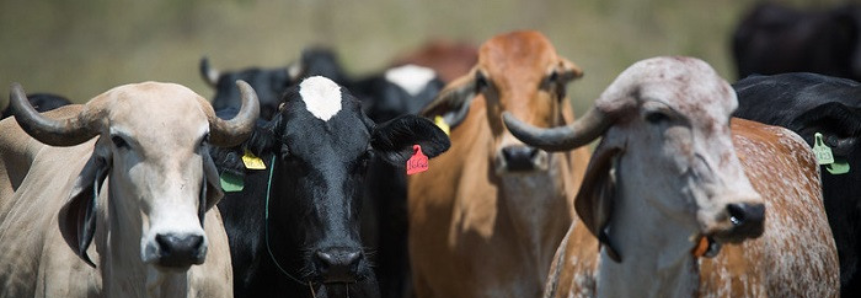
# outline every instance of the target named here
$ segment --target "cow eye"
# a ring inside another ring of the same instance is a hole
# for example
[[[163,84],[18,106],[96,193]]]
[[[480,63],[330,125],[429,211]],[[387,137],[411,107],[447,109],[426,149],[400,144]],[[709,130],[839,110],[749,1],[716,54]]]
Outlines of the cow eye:
[[[670,118],[668,115],[662,112],[658,111],[652,111],[645,114],[645,120],[652,124],[660,124],[669,120]]]
[[[111,140],[117,149],[122,149],[128,148],[128,143],[120,136],[115,135],[111,137]]]

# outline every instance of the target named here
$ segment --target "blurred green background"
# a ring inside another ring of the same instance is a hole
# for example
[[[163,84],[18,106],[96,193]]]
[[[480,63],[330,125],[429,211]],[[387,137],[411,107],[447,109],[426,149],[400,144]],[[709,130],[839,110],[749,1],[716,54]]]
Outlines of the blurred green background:
[[[151,80],[176,82],[187,86],[210,99],[214,93],[198,76],[198,63],[202,55],[208,55],[214,67],[224,70],[253,66],[278,67],[296,59],[303,47],[319,44],[332,46],[337,50],[348,71],[355,75],[378,71],[397,55],[416,48],[430,38],[441,37],[480,43],[496,34],[518,29],[536,29],[547,35],[561,54],[585,69],[586,77],[570,86],[569,92],[578,112],[583,111],[620,72],[637,60],[659,55],[688,55],[704,59],[729,81],[735,80],[729,49],[730,35],[738,21],[756,0],[565,0],[547,1],[525,0],[356,0],[352,1],[318,0],[275,1],[271,0],[155,0],[143,1],[121,0],[0,0],[0,81],[5,91],[12,82],[21,82],[27,92],[54,92],[80,103],[119,84]],[[800,7],[818,7],[843,1],[780,1]],[[8,94],[6,90],[0,98],[0,107],[7,106]]]

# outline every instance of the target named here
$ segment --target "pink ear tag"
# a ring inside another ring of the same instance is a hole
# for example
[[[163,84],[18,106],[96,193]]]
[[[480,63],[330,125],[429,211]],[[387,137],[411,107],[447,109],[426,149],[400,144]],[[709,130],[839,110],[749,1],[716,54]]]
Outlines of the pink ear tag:
[[[406,167],[407,171],[407,175],[410,175],[423,172],[429,170],[428,161],[428,156],[424,155],[419,144],[413,145],[414,153],[407,162]]]

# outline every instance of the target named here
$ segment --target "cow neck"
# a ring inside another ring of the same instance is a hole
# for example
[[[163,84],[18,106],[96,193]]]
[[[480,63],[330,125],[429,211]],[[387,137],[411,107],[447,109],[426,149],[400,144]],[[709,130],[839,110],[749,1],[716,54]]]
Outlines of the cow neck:
[[[273,263],[280,272],[289,279],[303,286],[307,285],[313,297],[316,297],[313,283],[310,281],[303,281],[289,273],[278,261],[273,252],[270,245],[269,220],[269,203],[271,195],[272,182],[273,178],[274,170],[276,163],[276,157],[274,154],[271,159],[267,181],[265,202],[264,215],[264,235],[266,248],[268,255]]]
[[[506,176],[500,177],[503,200],[508,219],[511,223],[517,236],[518,242],[522,249],[524,261],[528,263],[528,268],[534,268],[533,275],[539,285],[543,283],[550,268],[550,264],[559,242],[564,236],[572,220],[571,211],[572,207],[565,189],[570,180],[563,165],[566,158],[565,153],[552,153],[548,155],[550,165],[547,171],[538,172],[527,175]]]
[[[691,251],[695,245],[689,237],[694,233],[684,228],[683,225],[648,203],[644,197],[654,193],[654,190],[646,189],[626,184],[623,175],[617,175],[616,193],[613,210],[608,229],[609,238],[621,256],[621,262],[616,262],[610,258],[605,249],[601,251],[597,293],[599,298],[618,297],[694,297],[698,291],[700,278],[698,260]],[[617,165],[615,173],[624,173]],[[632,176],[638,174],[629,172]]]

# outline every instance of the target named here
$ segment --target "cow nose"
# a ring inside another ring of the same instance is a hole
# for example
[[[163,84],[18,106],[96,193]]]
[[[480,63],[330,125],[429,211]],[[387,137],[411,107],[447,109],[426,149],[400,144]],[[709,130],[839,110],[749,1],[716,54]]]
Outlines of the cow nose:
[[[159,234],[154,237],[159,247],[159,259],[158,264],[162,266],[180,268],[187,267],[193,264],[202,264],[205,255],[204,238],[202,235],[187,234],[182,235],[172,234]]]
[[[758,203],[733,203],[727,205],[727,211],[730,221],[733,226],[732,233],[739,237],[748,238],[752,238],[757,237],[762,234],[764,228],[765,212],[765,208],[764,204]]]
[[[331,248],[329,249],[320,250],[315,253],[315,261],[317,266],[318,272],[323,279],[325,283],[351,283],[356,281],[360,263],[362,258],[362,254],[360,250],[345,248]]]
[[[526,171],[532,171],[536,169],[540,161],[540,153],[541,151],[534,147],[519,145],[509,146],[502,148],[501,152],[505,162],[506,170],[511,172]]]

